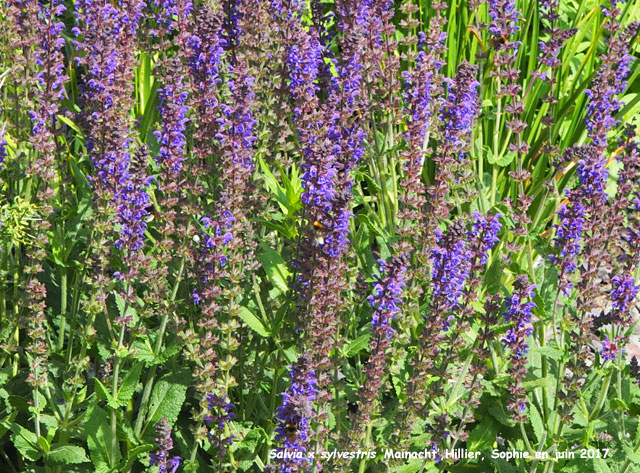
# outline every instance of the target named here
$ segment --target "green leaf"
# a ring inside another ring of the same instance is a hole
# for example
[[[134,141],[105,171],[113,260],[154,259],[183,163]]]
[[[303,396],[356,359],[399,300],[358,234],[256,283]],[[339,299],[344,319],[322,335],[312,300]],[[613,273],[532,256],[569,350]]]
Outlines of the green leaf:
[[[630,446],[626,444],[623,444],[623,449],[627,457],[633,464],[640,465],[640,453],[636,451]]]
[[[556,360],[560,359],[562,355],[561,351],[555,348],[548,346],[541,347],[536,347],[531,349],[531,353],[538,353],[552,359]]]
[[[596,458],[592,459],[593,465],[593,469],[591,470],[595,473],[611,473],[611,471],[605,460],[601,458]]]
[[[98,398],[99,399],[107,401],[107,405],[110,407],[116,408],[119,406],[117,402],[109,392],[102,382],[98,378],[94,378],[95,384],[95,391]]]
[[[85,451],[82,447],[68,444],[61,444],[52,444],[51,449],[45,456],[45,460],[48,464],[59,465],[64,465],[84,463],[89,461]]]
[[[115,295],[116,300],[116,304],[121,317],[132,316],[134,324],[137,320],[137,313],[133,307],[129,304],[127,304],[123,297],[117,292]],[[124,312],[126,307],[126,315]]]
[[[469,451],[480,451],[491,448],[498,434],[498,430],[500,426],[498,423],[489,417],[487,417],[470,432],[467,444]]]
[[[135,392],[140,376],[143,364],[144,363],[138,362],[132,366],[123,380],[122,384],[118,391],[118,402],[121,406],[125,406],[129,401],[132,397]]]
[[[36,434],[16,423],[11,426],[12,435],[11,438],[16,449],[26,458],[32,461],[36,461],[41,457],[41,453],[38,447],[38,438]]]
[[[128,450],[127,455],[127,461],[122,471],[128,471],[135,462],[142,455],[146,453],[154,450],[155,448],[154,444],[147,443],[133,448]]]
[[[350,357],[358,353],[366,347],[368,346],[370,335],[369,333],[364,333],[366,334],[361,335],[349,343],[344,350],[345,356]]]
[[[151,396],[146,427],[143,435],[162,418],[166,418],[169,424],[173,425],[176,421],[185,400],[187,388],[190,382],[189,377],[184,370],[180,372],[168,374],[162,377],[155,386]]]
[[[263,174],[264,180],[272,194],[274,194],[283,213],[290,215],[292,214],[294,210],[292,205],[289,200],[286,190],[277,181],[275,177],[271,172],[262,157],[258,157],[258,161]]]
[[[548,388],[553,388],[555,385],[552,378],[548,377],[538,378],[533,380],[523,381],[523,387],[528,391],[529,391],[535,388],[541,387]]]
[[[289,287],[287,281],[290,276],[290,274],[285,261],[276,251],[261,242],[264,252],[258,257],[270,282],[283,294],[289,291]]]
[[[88,180],[83,172],[77,164],[72,158],[70,161],[72,170],[72,174],[77,187],[81,196],[91,196],[91,189],[89,185]]]
[[[535,405],[531,405],[529,411],[529,415],[534,432],[537,440],[540,442],[544,435],[545,428],[543,420],[538,410]]]
[[[501,279],[504,272],[504,267],[499,257],[495,260],[494,260],[488,269],[485,274],[484,281],[486,287],[489,293],[494,294],[498,293],[500,291],[501,283]]]
[[[41,447],[44,453],[50,452],[48,451],[51,449],[49,441],[44,437],[42,436],[39,437],[38,438],[38,443]]]
[[[156,358],[154,353],[154,349],[150,342],[148,336],[138,337],[133,343],[135,350],[135,359],[139,361],[144,363],[146,367],[150,367],[154,365],[159,364],[160,361]]]
[[[609,400],[610,408],[613,410],[627,410],[629,409],[625,402],[622,399],[614,397]]]
[[[60,114],[59,113],[56,117],[56,118],[68,126],[81,136],[83,134],[79,127],[71,120],[65,116]]]
[[[120,461],[121,455],[120,449],[116,447],[115,457],[112,457],[111,444],[112,446],[112,435],[106,412],[94,403],[88,410],[85,416],[85,421],[84,425],[87,438],[87,443],[89,450],[91,459],[96,469],[96,473],[106,473],[111,471],[113,467]]]
[[[491,149],[485,147],[486,157],[487,155],[487,160],[490,164],[499,166],[504,167],[508,166],[516,157],[516,153],[509,151],[504,154],[505,155],[500,156],[496,156]]]
[[[262,337],[268,337],[269,333],[262,323],[247,307],[241,306],[239,314],[240,318],[252,329]]]
[[[11,426],[14,420],[18,413],[17,411],[12,411],[9,415],[5,416],[1,421],[0,419],[0,440],[11,428]]]
[[[422,467],[423,459],[419,459],[411,462],[409,464],[397,466],[389,470],[394,473],[415,473],[419,471]],[[433,471],[431,468],[423,470],[426,472],[430,472]],[[427,463],[432,463],[431,461]]]
[[[500,458],[491,458],[491,462],[497,467],[497,472],[502,473],[516,473],[519,471],[512,464],[504,459]]]

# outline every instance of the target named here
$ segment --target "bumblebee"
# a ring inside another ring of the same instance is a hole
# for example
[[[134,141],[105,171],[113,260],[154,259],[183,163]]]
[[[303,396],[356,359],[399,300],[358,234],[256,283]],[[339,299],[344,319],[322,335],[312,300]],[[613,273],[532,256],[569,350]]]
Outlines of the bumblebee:
[[[490,42],[491,46],[495,49],[499,49],[505,46],[508,42],[508,38],[504,35],[494,35],[490,40]]]
[[[287,422],[285,425],[285,429],[288,441],[293,443],[296,439],[296,435],[298,429],[296,424],[291,422]]]
[[[317,246],[321,246],[325,243],[323,234],[327,231],[327,226],[318,220],[316,220],[313,224],[315,232],[314,239],[314,244]]]

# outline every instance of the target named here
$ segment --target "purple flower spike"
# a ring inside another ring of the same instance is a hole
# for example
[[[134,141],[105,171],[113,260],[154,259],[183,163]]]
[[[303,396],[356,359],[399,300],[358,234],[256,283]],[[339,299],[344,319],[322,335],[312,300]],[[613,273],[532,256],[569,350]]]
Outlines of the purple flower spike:
[[[6,149],[7,143],[5,139],[5,134],[4,130],[0,132],[0,164],[4,163],[5,159],[7,155]]]
[[[432,267],[432,293],[435,298],[442,299],[444,307],[448,310],[454,310],[460,301],[470,271],[467,243],[464,239],[460,238],[455,230],[444,234],[440,230],[436,230],[436,247],[430,251]],[[447,320],[443,329],[447,330],[450,324]]]
[[[209,428],[208,437],[210,442],[218,448],[218,454],[220,459],[224,454],[225,448],[233,443],[234,435],[225,436],[225,428],[234,417],[233,410],[235,406],[227,400],[227,395],[221,396],[214,394],[208,394],[206,398],[208,412],[203,419]]]
[[[457,156],[462,157],[471,139],[474,122],[479,112],[480,105],[477,90],[480,84],[475,77],[477,69],[464,62],[460,67],[454,79],[444,79],[445,93],[441,100],[440,117],[444,138]]]
[[[532,315],[531,311],[536,305],[532,302],[526,300],[533,298],[535,285],[530,285],[527,276],[523,274],[516,277],[513,286],[512,297],[505,297],[505,306],[506,310],[503,314],[506,321],[512,324],[501,341],[505,344],[505,348],[509,348],[511,353],[510,357],[511,361],[509,372],[511,379],[509,386],[511,397],[508,406],[514,420],[519,421],[524,420],[527,401],[526,391],[521,384],[527,373],[527,360],[525,356],[528,349],[526,338],[531,335],[533,328],[531,323]]]
[[[486,264],[488,259],[488,253],[495,245],[499,240],[497,235],[501,228],[500,218],[503,214],[497,214],[487,217],[478,212],[473,212],[474,221],[468,234],[471,240],[478,239],[480,243],[480,247],[478,249],[480,252],[479,256],[481,264]]]
[[[613,288],[611,293],[612,305],[612,310],[615,315],[617,320],[625,324],[630,322],[630,309],[636,298],[638,292],[639,286],[635,285],[635,280],[633,276],[626,274],[621,276],[617,275],[612,278],[612,284]]]
[[[374,332],[381,330],[385,333],[386,337],[390,338],[394,332],[390,325],[390,321],[395,318],[400,309],[401,299],[405,285],[405,278],[406,266],[400,265],[396,258],[393,265],[389,265],[383,260],[378,260],[379,266],[380,276],[374,275],[376,282],[374,286],[374,294],[368,296],[367,300],[373,309],[372,322],[372,327]]]
[[[169,457],[169,452],[173,447],[173,441],[171,435],[172,430],[166,418],[161,418],[156,425],[156,436],[155,441],[158,448],[155,454],[150,454],[150,466],[158,466],[158,473],[176,473],[181,463],[181,458],[178,456]]]
[[[287,454],[282,459],[281,473],[298,472],[310,472],[313,462],[312,457],[309,453],[310,443],[310,423],[316,415],[316,411],[313,405],[318,391],[314,372],[311,368],[312,358],[307,354],[302,354],[294,365],[290,367],[291,384],[282,395],[283,403],[277,410],[277,416],[279,423],[276,429],[276,440],[283,443],[283,447],[278,450]]]
[[[513,327],[507,331],[504,339],[502,340],[506,347],[511,348],[517,358],[522,358],[527,352],[529,346],[525,342],[526,337],[530,336],[533,330],[531,323],[531,310],[537,305],[533,302],[524,302],[528,298],[532,298],[534,293],[535,285],[530,285],[527,287],[514,283],[514,292],[511,297],[505,297],[506,310],[503,314],[506,322],[513,322]]]
[[[605,338],[602,342],[602,347],[600,351],[600,355],[602,356],[604,361],[614,361],[618,355],[622,350],[620,341],[617,337],[612,341],[610,340],[608,335],[605,335]]]

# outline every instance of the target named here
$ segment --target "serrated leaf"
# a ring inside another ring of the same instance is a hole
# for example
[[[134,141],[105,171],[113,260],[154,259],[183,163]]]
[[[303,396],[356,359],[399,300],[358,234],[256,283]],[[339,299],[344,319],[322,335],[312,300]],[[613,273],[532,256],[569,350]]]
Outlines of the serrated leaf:
[[[26,458],[32,461],[36,461],[41,457],[41,453],[38,447],[38,438],[36,434],[16,423],[11,426],[12,433],[11,438],[16,449]]]
[[[187,387],[190,381],[185,372],[166,374],[158,382],[154,388],[151,396],[147,420],[147,426],[144,433],[150,432],[150,427],[155,425],[162,417],[166,418],[170,426],[176,422],[186,396]]]
[[[515,466],[508,462],[504,459],[500,458],[491,458],[491,462],[497,467],[497,472],[502,473],[517,473]]]
[[[552,359],[556,360],[560,359],[562,355],[561,351],[555,348],[548,346],[541,347],[536,347],[531,349],[531,353],[538,353]]]
[[[111,444],[112,446],[112,435],[106,412],[95,404],[93,404],[86,413],[84,426],[87,437],[87,443],[89,450],[91,459],[96,469],[96,473],[106,473],[112,471],[111,467],[116,465],[120,461],[121,455],[120,449],[116,447],[115,457],[112,457]]]
[[[262,242],[261,244],[263,251],[258,257],[267,276],[270,282],[283,294],[289,291],[289,287],[287,282],[290,274],[285,261],[280,254]]]
[[[491,149],[485,146],[483,148],[486,154],[487,160],[490,164],[499,166],[504,167],[508,166],[516,158],[517,154],[511,151],[507,151],[504,155],[500,156],[496,156]]]
[[[127,461],[122,471],[128,471],[138,458],[140,455],[154,450],[155,446],[152,444],[148,443],[133,448],[128,450],[128,454]]]
[[[499,424],[492,419],[487,417],[470,432],[467,443],[469,451],[479,451],[490,448],[498,435]]]
[[[528,391],[539,387],[548,388],[553,388],[555,385],[552,378],[548,377],[538,378],[533,380],[523,381],[523,387]]]
[[[49,452],[45,456],[46,463],[56,465],[61,465],[78,464],[88,462],[90,462],[83,447],[66,444],[52,444]]]
[[[159,355],[157,358],[159,363],[163,363],[172,357],[182,349],[182,345],[177,343],[169,343]]]
[[[610,408],[613,410],[628,410],[628,406],[626,404],[622,399],[613,397],[609,400]]]
[[[415,460],[405,465],[401,465],[393,468],[392,467],[390,471],[394,473],[416,473],[422,468],[422,464],[424,460],[420,459],[421,460]],[[433,469],[425,469],[425,472],[431,472]]]
[[[140,337],[133,342],[135,350],[135,359],[139,361],[144,363],[146,367],[150,367],[159,363],[159,362],[155,356],[153,348],[147,336],[143,337]]]
[[[611,473],[611,471],[605,460],[601,458],[594,458],[593,460],[592,458],[593,466],[593,470],[591,470],[595,473]]]
[[[494,294],[500,291],[502,274],[503,276],[504,267],[499,257],[498,259],[494,260],[486,272],[484,279],[484,283],[489,293]]]
[[[12,411],[9,415],[5,416],[1,421],[0,419],[0,439],[9,431],[14,420],[18,413],[17,411]]]
[[[50,446],[49,442],[45,437],[41,436],[39,437],[38,438],[38,443],[41,447],[43,452],[45,453],[49,452],[50,448]]]
[[[626,444],[623,444],[623,449],[627,457],[633,464],[640,465],[640,453],[636,451],[630,446]]]
[[[350,357],[358,353],[363,349],[368,346],[370,335],[369,333],[365,333],[350,342],[345,349],[344,353],[346,357]]]
[[[95,385],[95,391],[98,399],[105,400],[110,407],[116,408],[118,407],[118,403],[108,391],[104,385],[98,378],[94,378]]]
[[[240,318],[253,330],[261,336],[264,337],[268,337],[269,333],[262,323],[247,307],[241,306],[239,314]]]
[[[529,415],[536,439],[539,441],[543,438],[545,429],[544,423],[542,418],[536,406],[532,404],[529,410]]]
[[[133,307],[129,304],[127,304],[123,297],[119,293],[115,293],[116,305],[121,317],[129,316],[133,317],[133,322],[137,322],[137,313]],[[126,315],[124,312],[126,307]]]
[[[142,368],[143,362],[138,362],[133,365],[129,370],[126,375],[118,391],[118,397],[117,401],[121,406],[125,406],[129,401],[132,397],[135,392],[140,376]]]

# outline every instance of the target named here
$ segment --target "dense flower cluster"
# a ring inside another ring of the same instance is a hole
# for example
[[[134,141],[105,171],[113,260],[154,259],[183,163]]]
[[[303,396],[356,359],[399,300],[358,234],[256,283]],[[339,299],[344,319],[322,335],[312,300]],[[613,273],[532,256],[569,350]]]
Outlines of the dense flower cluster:
[[[61,0],[54,0],[50,6],[41,6],[39,11],[40,37],[39,47],[35,51],[36,55],[35,64],[41,68],[36,77],[38,85],[43,88],[40,94],[49,94],[50,106],[31,110],[29,114],[33,127],[32,132],[38,134],[43,132],[48,123],[55,119],[58,107],[53,105],[55,99],[61,100],[67,95],[63,85],[66,80],[65,69],[62,52],[65,42],[62,33],[65,27],[64,23],[60,20],[66,9]]]
[[[459,302],[464,290],[465,283],[469,275],[469,261],[466,240],[460,238],[457,232],[442,233],[439,229],[436,233],[436,247],[430,250],[432,270],[432,290],[433,296],[443,301],[444,309],[453,310]],[[445,323],[444,329],[449,328],[449,322]]]
[[[394,331],[391,327],[391,322],[400,311],[406,284],[406,263],[401,257],[393,256],[388,263],[383,260],[378,261],[380,275],[375,275],[376,282],[374,283],[373,292],[367,299],[373,310],[372,323],[371,354],[364,370],[366,380],[359,391],[359,403],[357,412],[352,417],[354,427],[349,436],[353,446],[357,445],[360,440],[365,427],[370,421],[375,402],[378,397],[384,382],[384,375],[386,370],[387,352]]]
[[[608,173],[605,165],[606,161],[601,149],[593,145],[585,145],[568,148],[564,152],[564,160],[577,163],[577,171],[580,185],[574,189],[566,190],[566,202],[561,204],[557,212],[559,223],[555,225],[556,233],[554,240],[555,254],[550,256],[552,262],[560,271],[560,289],[567,295],[572,287],[570,280],[571,276],[577,267],[577,259],[582,250],[584,235],[588,230],[597,228],[601,221],[597,216],[601,205],[608,197],[605,191]]]
[[[602,356],[605,361],[612,361],[616,359],[621,350],[620,345],[621,340],[617,337],[612,340],[610,340],[609,336],[605,334],[605,338],[602,342],[602,347],[600,351],[600,355]]]
[[[208,436],[209,440],[218,450],[219,457],[222,457],[227,446],[231,445],[235,436],[225,434],[225,428],[234,417],[233,410],[235,406],[227,400],[227,396],[221,396],[214,394],[208,394],[206,398],[208,412],[203,419],[209,428]]]
[[[376,282],[374,286],[374,294],[370,295],[367,299],[373,310],[372,321],[372,327],[375,332],[380,331],[386,333],[386,337],[389,338],[393,335],[393,330],[390,325],[391,320],[394,319],[400,309],[399,305],[401,302],[402,288],[405,287],[404,276],[406,269],[397,262],[391,267],[392,271],[390,275],[390,268],[384,260],[378,260],[380,276],[375,275]]]
[[[116,248],[124,250],[125,254],[138,251],[143,245],[149,196],[146,190],[150,182],[144,171],[146,167],[146,151],[142,148],[134,153],[130,127],[129,110],[131,106],[130,100],[124,92],[132,93],[130,68],[134,63],[134,43],[144,3],[136,1],[124,5],[122,10],[107,2],[98,5],[87,1],[82,12],[75,12],[78,24],[73,30],[77,38],[75,45],[80,55],[75,58],[76,62],[86,70],[82,99],[86,106],[81,119],[85,122],[89,132],[87,147],[91,154],[96,171],[96,190],[104,200],[103,205],[112,206],[120,227],[120,236],[115,243]]]
[[[495,214],[487,217],[477,211],[473,213],[473,221],[468,236],[472,242],[476,238],[480,245],[478,249],[471,251],[472,255],[478,258],[481,265],[487,264],[488,258],[488,253],[495,245],[499,240],[498,233],[502,227],[500,221],[502,214]]]
[[[506,321],[512,324],[501,341],[509,348],[511,353],[511,364],[509,368],[511,379],[509,386],[512,396],[508,406],[512,413],[513,418],[517,420],[523,420],[527,403],[526,390],[521,386],[527,372],[525,355],[529,347],[526,339],[534,332],[531,324],[532,316],[532,309],[537,305],[528,299],[533,298],[535,285],[530,285],[527,275],[518,275],[513,285],[513,294],[509,297],[505,297],[505,311],[503,315]]]
[[[629,53],[629,39],[634,36],[639,27],[637,21],[631,24],[623,31],[618,31],[620,26],[611,19],[605,23],[611,34],[608,44],[608,50],[601,66],[598,70],[590,88],[586,89],[585,93],[589,99],[587,106],[587,113],[585,119],[588,131],[593,143],[599,147],[605,147],[607,142],[607,132],[619,123],[614,116],[623,104],[615,97],[626,89],[626,78],[630,71],[630,65],[632,57]]]
[[[290,454],[282,462],[281,473],[289,473],[310,471],[313,463],[309,448],[311,422],[316,415],[316,411],[313,403],[318,392],[314,371],[311,366],[312,362],[310,355],[302,354],[296,363],[290,367],[291,384],[282,395],[283,399],[282,405],[277,409],[278,426],[276,430],[276,440],[283,443],[283,450]]]
[[[584,227],[585,211],[584,207],[579,201],[570,208],[563,204],[558,211],[559,223],[554,226],[556,229],[556,235],[553,241],[558,254],[551,255],[550,258],[555,265],[557,265],[562,275],[566,273],[573,273],[576,268],[576,260],[581,248],[581,240]],[[571,288],[571,282],[560,276],[564,281],[562,290],[566,294]]]
[[[517,24],[520,14],[515,5],[515,1],[511,0],[490,0],[488,3],[490,16],[492,20],[488,30],[494,35],[499,36],[503,35],[509,37],[521,29]]]
[[[444,132],[444,139],[452,144],[454,149],[461,155],[469,143],[475,119],[479,112],[478,88],[480,84],[476,78],[476,69],[468,64],[461,64],[454,79],[444,79],[445,91],[444,95],[441,99],[440,112],[440,118]]]
[[[517,358],[521,358],[526,354],[529,346],[526,342],[526,337],[530,336],[533,330],[531,323],[532,309],[537,305],[533,302],[524,302],[528,299],[532,298],[535,286],[531,285],[524,287],[521,279],[516,286],[514,282],[514,291],[511,297],[505,297],[506,310],[503,314],[506,322],[513,322],[513,327],[507,330],[505,336],[502,340],[506,347],[510,348]]]
[[[623,275],[615,275],[612,279],[612,284],[613,288],[610,296],[612,300],[612,309],[617,318],[620,322],[628,322],[629,313],[632,305],[635,301],[638,292],[639,286],[636,285],[634,277],[628,274]]]
[[[4,163],[5,159],[7,156],[7,143],[5,137],[5,133],[6,133],[3,129],[0,133],[0,164]]]
[[[150,466],[158,466],[158,473],[176,473],[181,464],[182,459],[178,456],[174,456],[170,458],[169,450],[173,449],[172,430],[166,418],[161,418],[156,425],[156,433],[155,442],[158,449],[154,454],[150,454]]]

